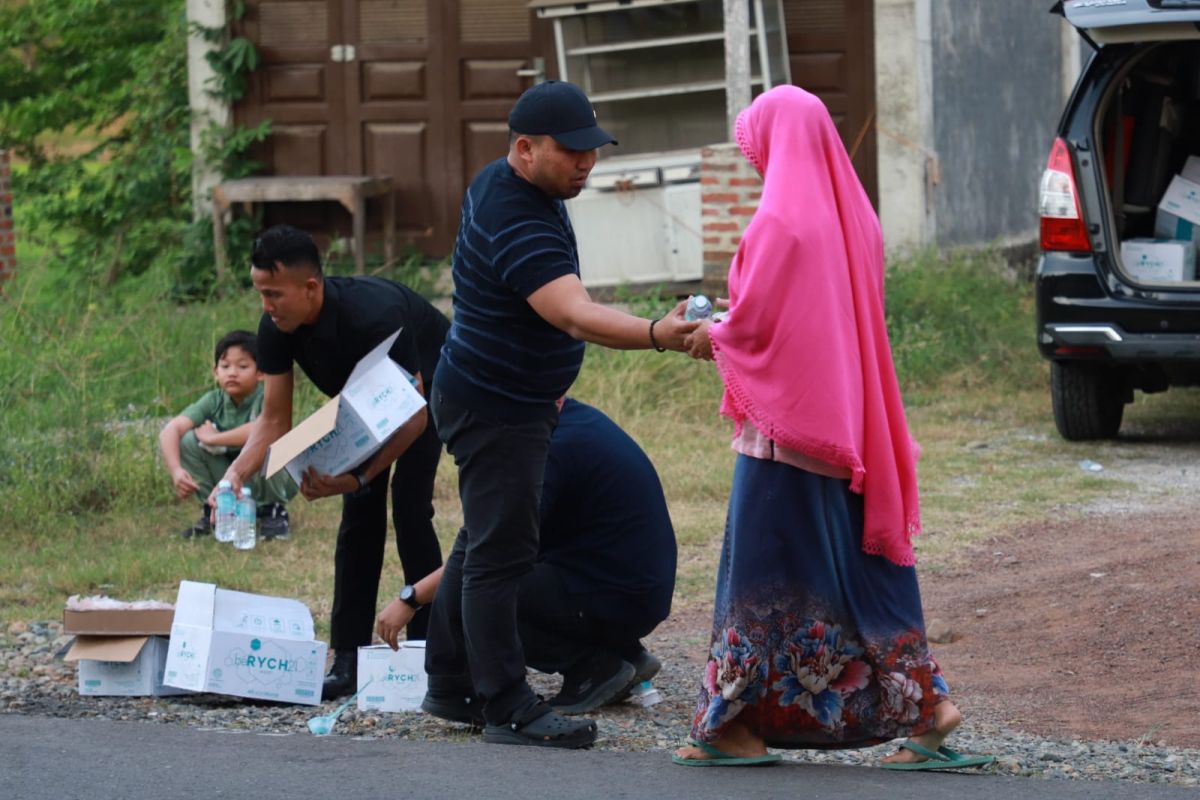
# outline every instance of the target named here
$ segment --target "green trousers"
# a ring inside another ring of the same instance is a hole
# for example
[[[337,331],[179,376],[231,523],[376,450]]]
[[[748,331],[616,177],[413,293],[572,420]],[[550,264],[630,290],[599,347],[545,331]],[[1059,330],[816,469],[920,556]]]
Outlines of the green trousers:
[[[203,502],[210,494],[236,456],[237,452],[214,454],[204,449],[196,437],[195,431],[191,430],[184,435],[180,442],[181,464],[191,475],[199,486],[198,497]],[[297,488],[285,469],[281,471],[268,480],[264,480],[260,475],[256,475],[244,484],[250,487],[258,507],[273,504],[285,504],[295,495]]]

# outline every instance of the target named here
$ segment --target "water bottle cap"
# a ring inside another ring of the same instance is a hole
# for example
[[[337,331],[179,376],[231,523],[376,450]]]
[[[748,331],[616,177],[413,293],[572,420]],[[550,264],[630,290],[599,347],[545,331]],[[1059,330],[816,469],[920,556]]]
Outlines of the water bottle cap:
[[[708,306],[711,304],[709,299],[703,294],[693,296],[693,303],[696,307],[701,308]]]
[[[241,497],[250,497],[252,494],[250,487],[246,486],[241,487]]]
[[[225,489],[231,489],[232,487],[231,481],[225,479],[221,479],[218,484],[218,488]]]

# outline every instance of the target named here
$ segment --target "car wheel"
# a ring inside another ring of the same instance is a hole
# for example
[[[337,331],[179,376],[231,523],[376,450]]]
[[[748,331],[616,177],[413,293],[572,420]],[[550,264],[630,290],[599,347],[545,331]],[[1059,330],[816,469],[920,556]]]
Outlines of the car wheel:
[[[1062,438],[1073,441],[1112,438],[1116,436],[1121,424],[1127,390],[1123,382],[1113,369],[1101,364],[1062,362],[1051,362],[1051,395],[1056,426]]]

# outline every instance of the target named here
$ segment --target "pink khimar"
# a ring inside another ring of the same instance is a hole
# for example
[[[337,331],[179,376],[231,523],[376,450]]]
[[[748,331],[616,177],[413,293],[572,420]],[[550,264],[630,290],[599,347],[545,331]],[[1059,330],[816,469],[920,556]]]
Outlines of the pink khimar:
[[[709,329],[725,390],[720,411],[740,425],[747,420],[778,444],[851,471],[851,489],[864,495],[863,551],[907,567],[916,563],[910,539],[920,530],[915,445],[908,432],[885,325],[883,294],[884,263],[880,225],[827,111],[818,98],[794,86],[780,86],[761,95],[737,118],[736,135],[740,150],[765,179],[761,201],[731,265],[729,280],[730,311],[724,322]]]

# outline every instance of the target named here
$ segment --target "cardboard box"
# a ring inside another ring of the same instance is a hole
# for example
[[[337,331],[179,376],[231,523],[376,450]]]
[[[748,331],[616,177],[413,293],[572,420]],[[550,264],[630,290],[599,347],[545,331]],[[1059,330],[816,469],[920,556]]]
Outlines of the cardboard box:
[[[148,609],[122,608],[79,610],[66,607],[63,613],[63,621],[64,633],[103,636],[143,636],[154,635],[169,636],[174,615],[174,608]]]
[[[296,600],[219,589],[213,584],[184,581],[180,583],[166,664],[165,684],[191,690],[312,705],[319,705],[328,645],[314,640],[312,616],[304,604]]]
[[[1160,201],[1156,212],[1154,234],[1156,238],[1194,241],[1200,240],[1200,183],[1193,182],[1181,176],[1175,176]]]
[[[78,691],[81,696],[166,696],[188,694],[185,690],[165,686],[163,680],[169,640],[160,636],[97,636],[79,635],[65,657],[66,661],[78,661]]]
[[[387,645],[360,647],[358,653],[357,687],[359,691],[357,704],[358,710],[392,712],[418,710],[427,690],[427,678],[424,667],[425,641],[402,642],[399,650],[394,651]]]
[[[1188,157],[1183,168],[1180,173],[1180,176],[1196,184],[1200,184],[1200,157],[1193,155]]]
[[[1189,241],[1144,239],[1134,239],[1121,242],[1121,257],[1124,270],[1136,280],[1146,282],[1176,282],[1193,280],[1195,273],[1196,245]]]
[[[414,386],[412,377],[387,355],[399,334],[398,330],[357,363],[341,393],[270,446],[263,471],[268,478],[285,467],[298,486],[303,472],[310,466],[327,475],[338,475],[353,469],[375,453],[387,439],[427,403]]]

